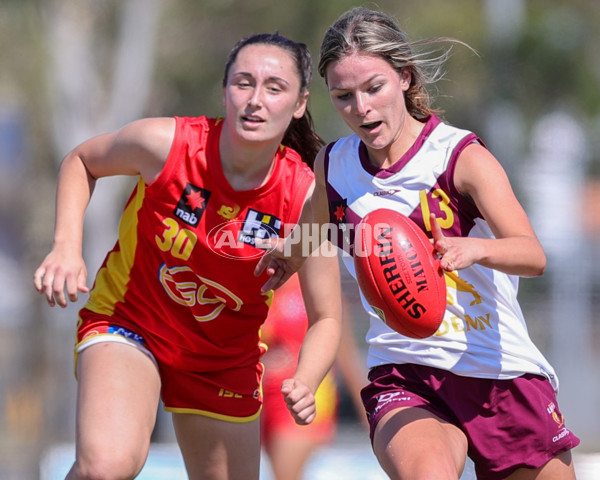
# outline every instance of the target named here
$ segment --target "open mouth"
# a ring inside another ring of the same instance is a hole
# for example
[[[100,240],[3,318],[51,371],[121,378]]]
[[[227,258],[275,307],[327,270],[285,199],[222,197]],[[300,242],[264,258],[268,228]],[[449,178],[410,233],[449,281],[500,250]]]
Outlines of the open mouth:
[[[241,117],[244,122],[259,124],[257,123],[263,123],[264,121],[262,118],[254,116],[248,115],[246,115]]]
[[[373,122],[364,124],[361,125],[361,129],[368,130],[366,131],[371,131],[375,129],[381,125],[383,123],[380,121],[375,121],[377,122]]]

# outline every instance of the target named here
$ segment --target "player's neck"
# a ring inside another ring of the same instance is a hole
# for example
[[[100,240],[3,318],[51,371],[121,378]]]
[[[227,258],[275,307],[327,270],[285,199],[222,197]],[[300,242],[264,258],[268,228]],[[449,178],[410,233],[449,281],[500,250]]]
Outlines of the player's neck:
[[[222,137],[220,142],[219,149],[222,168],[224,174],[231,186],[236,190],[249,190],[257,188],[266,183],[272,172],[274,165],[274,159],[278,146],[266,144],[259,144],[248,146],[247,144],[241,145]]]
[[[386,147],[379,149],[368,149],[370,162],[379,168],[390,168],[399,160],[411,149],[421,133],[425,124],[406,114],[406,120],[403,125],[401,130],[397,134],[394,140]]]

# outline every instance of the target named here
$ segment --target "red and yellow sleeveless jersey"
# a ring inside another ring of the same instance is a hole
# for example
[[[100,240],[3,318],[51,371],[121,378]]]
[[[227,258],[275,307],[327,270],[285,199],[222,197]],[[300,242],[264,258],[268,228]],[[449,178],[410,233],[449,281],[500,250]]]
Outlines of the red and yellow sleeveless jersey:
[[[267,315],[272,292],[262,293],[261,288],[268,278],[266,274],[255,278],[253,271],[262,252],[254,246],[254,239],[283,235],[287,228],[296,223],[314,175],[297,153],[282,146],[277,152],[272,174],[265,184],[253,190],[237,191],[232,188],[223,173],[218,147],[222,121],[203,117],[176,117],[176,132],[169,156],[159,177],[148,186],[140,179],[131,195],[122,215],[117,243],[107,256],[97,276],[86,308],[94,312],[110,316],[111,321],[144,337],[147,346],[157,359],[173,367],[199,372],[209,372],[257,364],[263,351],[259,338],[259,329]]]

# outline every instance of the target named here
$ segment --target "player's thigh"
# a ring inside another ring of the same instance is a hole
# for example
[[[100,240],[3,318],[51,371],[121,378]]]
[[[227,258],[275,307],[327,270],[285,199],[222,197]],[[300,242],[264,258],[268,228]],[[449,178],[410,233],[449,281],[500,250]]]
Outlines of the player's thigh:
[[[567,451],[552,459],[541,467],[536,469],[522,468],[516,471],[505,479],[507,480],[574,480],[576,479],[571,452]]]
[[[231,480],[235,479],[258,480],[260,463],[260,423],[259,418],[249,422],[229,422],[202,415],[173,413],[173,422],[178,443],[182,453],[190,480]]]
[[[147,355],[132,346],[108,342],[92,345],[79,354],[77,367],[78,385],[77,414],[77,455],[97,461],[105,457],[121,458],[132,457],[145,460],[155,422],[160,392],[160,380],[157,367]]]
[[[378,423],[374,433],[373,446],[376,455],[382,467],[392,479],[407,479],[412,480],[420,478],[457,479],[464,469],[467,453],[467,439],[463,432],[455,426],[441,419],[427,410],[419,407],[404,407],[389,411]]]

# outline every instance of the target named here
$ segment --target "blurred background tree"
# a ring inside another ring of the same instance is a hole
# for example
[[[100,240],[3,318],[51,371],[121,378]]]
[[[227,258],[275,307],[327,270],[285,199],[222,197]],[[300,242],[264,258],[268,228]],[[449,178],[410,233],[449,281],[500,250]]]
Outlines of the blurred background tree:
[[[32,291],[31,274],[51,246],[54,216],[54,194],[58,165],[65,153],[82,140],[143,116],[222,114],[222,75],[228,51],[240,37],[253,33],[278,31],[309,46],[316,66],[320,41],[326,28],[340,13],[361,2],[346,0],[252,0],[2,0],[0,7],[0,216],[0,393],[0,478],[37,478],[37,459],[49,444],[72,440],[75,383],[72,371],[73,332],[80,303],[63,310],[49,310]],[[599,276],[592,267],[600,260],[595,252],[600,242],[599,194],[600,158],[600,56],[596,51],[600,40],[600,4],[593,0],[403,0],[382,0],[364,4],[393,14],[412,39],[449,35],[469,43],[480,55],[456,46],[447,68],[447,78],[437,86],[447,121],[478,132],[505,166],[520,197],[544,233],[541,242],[550,246],[549,274],[541,279],[522,281],[522,301],[535,341],[555,364],[564,386],[560,398],[571,426],[592,450],[600,448],[599,428],[594,414],[599,392],[583,395],[579,386],[597,359],[598,322],[591,314],[600,303]],[[90,281],[116,236],[116,223],[131,182],[109,179],[100,182],[86,221],[85,253]],[[318,131],[327,142],[349,132],[331,106],[322,79],[315,73],[310,104]],[[578,287],[577,292],[561,289],[565,283]],[[539,172],[543,173],[545,190],[540,187]],[[553,216],[560,220],[555,226],[547,220]],[[551,183],[571,177],[573,182]]]

